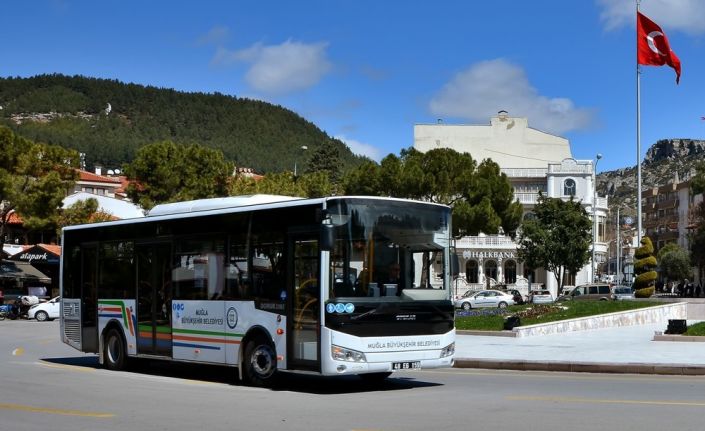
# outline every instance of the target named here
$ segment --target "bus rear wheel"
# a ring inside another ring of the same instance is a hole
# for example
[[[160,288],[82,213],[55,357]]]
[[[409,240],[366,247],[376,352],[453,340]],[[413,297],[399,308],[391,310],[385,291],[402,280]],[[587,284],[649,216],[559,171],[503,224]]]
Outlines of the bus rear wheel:
[[[251,385],[260,387],[271,386],[275,379],[277,372],[277,362],[276,353],[272,345],[263,337],[257,337],[248,342],[245,348],[243,362],[243,375],[246,382]]]
[[[126,364],[126,348],[122,336],[118,330],[114,329],[110,329],[107,333],[105,337],[103,353],[104,355],[104,364],[106,368],[116,371],[123,370]]]

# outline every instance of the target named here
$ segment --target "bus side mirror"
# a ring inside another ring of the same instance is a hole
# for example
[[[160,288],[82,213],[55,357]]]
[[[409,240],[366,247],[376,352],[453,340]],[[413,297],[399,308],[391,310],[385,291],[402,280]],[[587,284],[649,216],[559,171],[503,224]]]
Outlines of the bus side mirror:
[[[451,257],[451,276],[454,277],[454,278],[458,276],[460,271],[459,268],[460,267],[458,254],[452,252]]]
[[[321,251],[331,251],[334,249],[335,239],[335,227],[330,224],[322,224],[320,234],[319,247]]]

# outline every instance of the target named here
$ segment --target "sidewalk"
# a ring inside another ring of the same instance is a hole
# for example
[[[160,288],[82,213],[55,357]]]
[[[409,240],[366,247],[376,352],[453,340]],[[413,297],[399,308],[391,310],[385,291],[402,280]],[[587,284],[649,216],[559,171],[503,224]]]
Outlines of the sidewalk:
[[[656,331],[665,331],[667,323],[653,324],[581,331],[552,335],[514,338],[510,337],[465,335],[459,330],[456,339],[455,368],[475,368],[498,369],[617,373],[705,375],[705,342],[671,341],[653,341]]]

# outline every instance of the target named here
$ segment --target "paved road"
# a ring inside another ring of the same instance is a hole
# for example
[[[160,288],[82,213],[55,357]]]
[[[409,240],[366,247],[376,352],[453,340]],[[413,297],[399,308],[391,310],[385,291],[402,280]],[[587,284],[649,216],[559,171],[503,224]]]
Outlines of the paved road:
[[[261,389],[242,386],[234,379],[234,370],[224,368],[145,363],[132,372],[111,372],[98,368],[95,356],[82,354],[58,342],[58,322],[0,321],[0,430],[185,430],[395,430],[524,429],[548,431],[611,429],[628,430],[701,430],[705,409],[705,377],[613,375],[498,371],[455,369],[399,374],[380,386],[365,385],[357,378],[327,378],[293,375],[286,377],[275,389]]]

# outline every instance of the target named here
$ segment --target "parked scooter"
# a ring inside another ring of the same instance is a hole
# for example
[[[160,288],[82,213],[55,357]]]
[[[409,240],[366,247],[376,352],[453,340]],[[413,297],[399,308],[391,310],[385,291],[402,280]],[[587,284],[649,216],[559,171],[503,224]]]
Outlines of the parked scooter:
[[[13,304],[10,304],[4,308],[6,308],[5,317],[14,320],[21,318],[28,318],[28,312],[32,305],[38,303],[38,298],[35,296],[23,296],[16,299]]]

